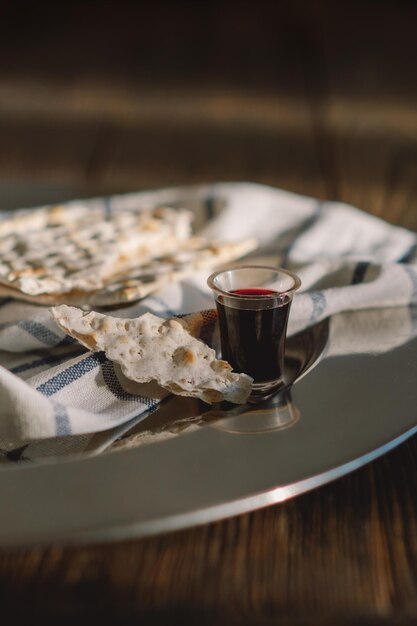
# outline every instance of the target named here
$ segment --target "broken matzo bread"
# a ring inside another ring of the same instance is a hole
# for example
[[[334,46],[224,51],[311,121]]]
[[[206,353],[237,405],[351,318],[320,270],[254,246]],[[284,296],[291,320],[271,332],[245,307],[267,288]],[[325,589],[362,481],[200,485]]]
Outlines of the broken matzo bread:
[[[149,312],[135,319],[125,319],[108,316],[92,311],[87,313],[77,308],[65,305],[51,308],[53,316],[59,327],[92,351],[104,351],[107,357],[120,365],[124,375],[131,380],[144,383],[154,381],[174,394],[199,398],[211,404],[225,400],[241,405],[246,402],[251,391],[253,379],[247,375],[235,373],[227,362],[217,359],[214,350],[190,334],[186,321],[173,318],[165,320]]]
[[[178,281],[203,268],[210,270],[241,257],[256,248],[257,242],[253,239],[234,242],[211,242],[191,235],[192,212],[165,207],[149,210],[118,210],[107,214],[103,208],[76,204],[68,207],[54,207],[37,209],[0,221],[0,297],[10,297],[43,305],[57,305],[63,303],[82,306],[112,306],[129,302],[145,297],[168,282]]]
[[[120,210],[107,215],[102,211],[85,206],[77,205],[73,207],[42,209],[0,221],[0,283],[30,296],[67,293],[76,290],[90,292],[98,289],[115,277],[156,257],[177,251],[181,242],[190,238],[192,215],[190,211],[165,207],[149,210],[134,211]]]
[[[196,237],[192,237],[183,242],[179,251],[157,258],[125,272],[123,276],[115,277],[101,288],[90,291],[75,289],[65,293],[49,293],[33,295],[24,293],[12,286],[8,286],[0,283],[0,297],[9,297],[39,304],[51,305],[67,304],[86,307],[90,306],[102,307],[122,305],[145,297],[168,283],[181,280],[202,269],[210,271],[221,265],[235,260],[247,254],[257,246],[256,239],[248,239],[238,242],[208,242]]]

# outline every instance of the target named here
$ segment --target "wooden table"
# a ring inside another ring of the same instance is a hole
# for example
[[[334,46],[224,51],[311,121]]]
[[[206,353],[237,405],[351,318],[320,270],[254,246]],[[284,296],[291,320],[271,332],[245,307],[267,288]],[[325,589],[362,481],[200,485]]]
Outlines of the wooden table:
[[[8,61],[0,67],[0,173],[3,208],[79,195],[88,195],[214,180],[252,180],[323,198],[346,201],[391,222],[417,230],[416,6],[412,3],[352,2],[343,7],[302,1],[261,7],[207,4],[198,15],[185,5],[147,5],[140,9],[74,5],[66,7],[61,21],[38,6],[18,22],[17,8],[7,5],[0,28],[0,56]],[[287,624],[292,625],[417,624],[417,440],[416,436],[382,458],[325,487],[279,505],[201,527],[142,540],[78,547],[53,546],[0,551],[0,607],[28,620],[50,618],[58,623],[73,623],[81,617],[123,619],[145,624]],[[36,198],[24,194],[26,181],[40,185]]]

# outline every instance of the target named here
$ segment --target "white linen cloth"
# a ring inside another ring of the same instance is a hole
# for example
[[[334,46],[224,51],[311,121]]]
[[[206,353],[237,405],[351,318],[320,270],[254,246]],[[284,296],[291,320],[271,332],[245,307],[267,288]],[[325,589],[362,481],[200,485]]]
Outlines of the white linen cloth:
[[[287,267],[298,273],[302,281],[302,288],[295,296],[290,313],[289,334],[294,333],[336,313],[369,309],[387,309],[382,319],[387,328],[387,343],[373,345],[368,315],[361,333],[361,317],[337,316],[332,324],[327,354],[343,354],[361,350],[365,341],[376,351],[391,349],[389,327],[402,324],[404,342],[416,333],[415,316],[411,305],[417,304],[417,234],[390,224],[348,205],[305,197],[262,185],[247,183],[220,183],[207,185],[158,190],[85,201],[87,205],[101,206],[104,215],[122,208],[136,209],[163,204],[188,207],[196,211],[196,225],[202,233],[210,237],[231,240],[251,236],[258,238],[261,246],[246,259],[252,263]],[[97,452],[101,447],[94,444],[94,433],[108,431],[107,444],[134,420],[143,419],[155,409],[167,393],[155,385],[145,385],[126,380],[119,367],[106,359],[102,353],[90,353],[63,333],[53,321],[48,307],[4,299],[0,304],[0,460],[34,460],[47,456],[86,451]],[[182,282],[168,285],[142,301],[109,313],[121,317],[135,317],[147,311],[166,317],[208,310],[214,307],[213,295],[206,285],[207,272],[201,272]],[[396,307],[394,316],[391,307]]]

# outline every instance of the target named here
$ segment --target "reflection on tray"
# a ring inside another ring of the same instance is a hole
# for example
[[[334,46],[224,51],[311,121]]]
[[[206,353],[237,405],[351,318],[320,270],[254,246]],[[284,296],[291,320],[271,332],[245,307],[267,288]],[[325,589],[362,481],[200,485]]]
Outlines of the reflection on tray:
[[[202,424],[208,424],[216,428],[230,433],[239,434],[258,434],[280,430],[287,428],[295,424],[298,420],[300,416],[300,412],[293,402],[290,389],[285,389],[273,397],[261,404],[240,407],[228,410],[210,411],[206,414],[202,416]]]

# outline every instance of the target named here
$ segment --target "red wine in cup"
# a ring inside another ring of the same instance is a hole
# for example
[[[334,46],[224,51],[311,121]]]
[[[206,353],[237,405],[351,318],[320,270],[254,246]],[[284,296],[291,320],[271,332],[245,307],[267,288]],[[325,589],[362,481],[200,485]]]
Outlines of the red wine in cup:
[[[263,296],[279,296],[278,292],[261,288],[247,288],[231,291],[230,293],[247,297],[244,308],[236,308],[224,304],[223,300],[217,303],[217,307],[221,334],[222,352],[222,358],[228,361],[235,371],[246,373],[253,377],[255,382],[273,381],[282,378],[284,346],[290,305],[289,301],[271,308],[262,309],[250,308],[249,298]]]

